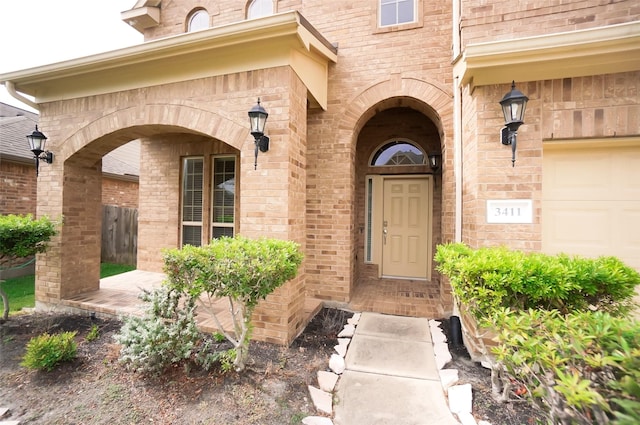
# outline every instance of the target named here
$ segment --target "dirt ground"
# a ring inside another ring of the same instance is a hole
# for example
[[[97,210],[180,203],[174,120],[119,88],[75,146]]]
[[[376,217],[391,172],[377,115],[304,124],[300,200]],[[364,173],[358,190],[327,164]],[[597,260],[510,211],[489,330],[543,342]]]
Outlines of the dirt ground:
[[[93,424],[200,424],[273,425],[300,424],[304,417],[317,414],[308,394],[307,385],[316,385],[317,370],[327,370],[329,358],[337,341],[337,334],[351,313],[325,308],[314,319],[299,338],[289,348],[253,341],[250,349],[251,363],[242,374],[188,371],[179,366],[154,379],[126,371],[118,361],[119,347],[114,343],[113,336],[120,328],[120,321],[113,319],[92,320],[89,316],[54,314],[36,314],[16,316],[0,326],[0,406],[11,409],[3,419],[19,420],[23,424]],[[474,390],[474,415],[495,425],[534,424],[535,417],[524,403],[507,405],[494,402],[490,394],[489,372],[464,357],[464,350],[455,349],[451,366],[460,369],[461,383],[471,383]],[[31,337],[47,332],[54,333],[77,330],[78,358],[50,372],[29,371],[19,365],[25,346]],[[94,322],[100,327],[100,338],[90,342],[85,339]]]

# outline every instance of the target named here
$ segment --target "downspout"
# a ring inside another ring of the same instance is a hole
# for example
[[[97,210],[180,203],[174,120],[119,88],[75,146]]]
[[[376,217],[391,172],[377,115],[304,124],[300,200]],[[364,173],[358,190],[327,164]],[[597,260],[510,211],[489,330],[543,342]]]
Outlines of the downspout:
[[[462,99],[459,75],[454,75],[453,81],[454,103],[453,119],[454,127],[454,164],[455,186],[455,204],[454,227],[454,242],[462,242],[462,225],[463,221],[462,216],[462,197],[463,193],[462,188],[463,181],[462,176],[463,171],[462,162]],[[462,50],[460,22],[461,18],[461,4],[460,0],[455,0],[453,3],[452,29],[453,33],[453,53],[454,63],[461,58]]]
[[[14,84],[10,81],[5,81],[1,83],[6,87],[8,93],[14,98],[36,110],[39,111],[39,105],[16,91]]]

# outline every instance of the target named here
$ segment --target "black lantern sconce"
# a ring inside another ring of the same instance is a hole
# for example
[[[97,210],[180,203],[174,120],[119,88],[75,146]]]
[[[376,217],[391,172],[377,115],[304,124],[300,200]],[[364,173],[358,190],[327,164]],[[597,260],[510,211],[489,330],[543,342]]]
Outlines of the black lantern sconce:
[[[441,154],[431,153],[433,154],[428,154],[428,163],[432,171],[432,174],[434,178],[434,184],[436,181],[436,173],[440,170],[441,166],[442,156]]]
[[[40,159],[46,163],[51,164],[53,161],[53,153],[45,150],[45,148],[47,137],[43,133],[39,131],[36,124],[35,129],[31,134],[26,136],[29,143],[30,149],[33,153],[36,164],[36,176],[39,172],[39,165]]]
[[[269,137],[264,135],[264,131],[268,114],[265,109],[261,106],[259,97],[257,102],[248,113],[250,124],[251,133],[255,139],[255,158],[254,169],[257,169],[257,164],[258,152],[267,152],[269,149]]]
[[[428,154],[428,157],[429,165],[431,169],[434,174],[440,169],[441,165],[442,155],[438,154]]]
[[[501,129],[501,141],[503,145],[511,145],[512,149],[512,166],[515,166],[516,142],[518,128],[525,122],[523,121],[528,97],[515,88],[515,80],[512,83],[511,91],[506,94],[499,103],[501,104],[505,121],[505,127]]]

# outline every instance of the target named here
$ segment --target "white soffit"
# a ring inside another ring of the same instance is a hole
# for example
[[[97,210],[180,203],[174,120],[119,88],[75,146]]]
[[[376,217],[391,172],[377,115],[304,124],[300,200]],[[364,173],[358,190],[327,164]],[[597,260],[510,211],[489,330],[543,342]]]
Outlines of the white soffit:
[[[479,86],[509,82],[514,79],[518,81],[534,81],[605,74],[640,70],[640,21],[637,21],[603,27],[530,37],[466,45],[463,54],[454,61],[454,75],[461,79],[461,83]]]
[[[240,72],[283,66],[291,66],[307,87],[312,105],[327,108],[328,63],[337,61],[337,50],[297,12],[287,12],[261,18],[155,40],[138,45],[90,56],[0,75],[0,83],[11,82],[18,92],[34,96],[37,103],[41,103],[89,96]]]

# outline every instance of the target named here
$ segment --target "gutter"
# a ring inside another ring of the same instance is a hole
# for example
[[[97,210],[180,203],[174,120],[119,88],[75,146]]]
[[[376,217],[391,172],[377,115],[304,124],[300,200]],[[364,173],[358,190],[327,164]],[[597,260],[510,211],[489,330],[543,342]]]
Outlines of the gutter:
[[[10,81],[4,81],[0,82],[6,87],[8,93],[14,98],[34,109],[39,111],[39,105],[16,91],[14,83]]]

